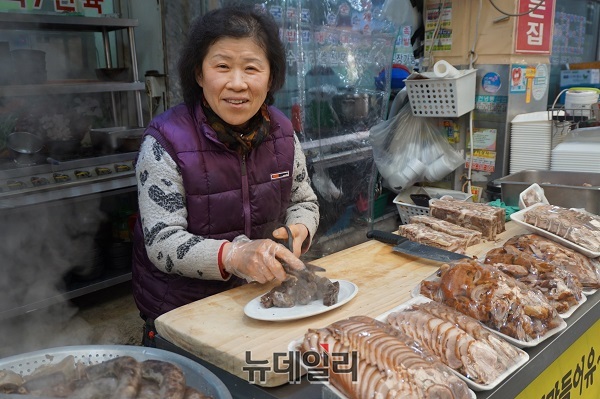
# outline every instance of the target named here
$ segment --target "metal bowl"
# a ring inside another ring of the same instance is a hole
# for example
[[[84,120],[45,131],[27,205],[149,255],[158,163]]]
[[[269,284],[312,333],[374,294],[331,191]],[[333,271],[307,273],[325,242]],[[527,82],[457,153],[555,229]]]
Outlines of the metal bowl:
[[[27,165],[35,164],[37,159],[37,154],[44,146],[43,140],[39,137],[31,133],[25,132],[15,132],[8,135],[6,141],[6,145],[9,150],[10,154],[14,161],[20,164]]]
[[[46,349],[13,356],[0,359],[0,370],[7,369],[24,376],[30,374],[42,365],[56,364],[66,357],[71,355],[75,357],[75,361],[86,365],[97,364],[121,356],[130,356],[139,361],[152,359],[170,362],[179,366],[183,370],[186,380],[186,384],[216,399],[232,399],[232,395],[222,381],[210,371],[203,366],[181,355],[160,349],[137,346],[119,345],[91,345],[87,346],[69,346]]]

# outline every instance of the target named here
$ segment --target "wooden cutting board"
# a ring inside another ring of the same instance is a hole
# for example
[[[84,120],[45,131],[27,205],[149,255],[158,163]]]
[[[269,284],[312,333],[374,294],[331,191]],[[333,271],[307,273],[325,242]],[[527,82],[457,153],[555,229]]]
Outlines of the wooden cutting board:
[[[284,322],[274,322],[254,320],[245,315],[243,309],[248,302],[269,290],[273,285],[248,284],[186,305],[160,316],[156,321],[157,332],[165,339],[198,357],[245,380],[249,380],[249,372],[243,369],[249,365],[245,357],[248,351],[251,361],[268,361],[267,366],[271,368],[274,352],[288,352],[288,346],[292,341],[302,338],[308,328],[319,328],[341,319],[356,315],[364,315],[375,317],[408,300],[412,289],[423,279],[435,272],[441,266],[438,262],[414,258],[392,251],[392,246],[375,241],[370,241],[311,262],[327,269],[327,278],[349,280],[358,286],[358,295],[345,305],[331,311],[303,319]],[[526,232],[521,226],[508,222],[506,232],[500,234],[495,242],[487,242],[470,247],[468,253],[480,257],[492,248],[500,246],[509,238]],[[268,387],[283,385],[288,382],[288,374],[266,371],[266,379],[259,384]]]

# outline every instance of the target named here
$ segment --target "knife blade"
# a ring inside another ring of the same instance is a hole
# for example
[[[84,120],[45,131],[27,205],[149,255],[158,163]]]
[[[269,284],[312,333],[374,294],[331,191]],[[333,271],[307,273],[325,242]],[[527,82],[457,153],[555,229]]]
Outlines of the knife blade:
[[[379,241],[390,244],[394,244],[393,250],[405,254],[415,257],[419,257],[441,262],[448,262],[461,259],[470,259],[471,257],[464,255],[423,244],[411,241],[405,237],[394,233],[378,230],[372,230],[367,233],[367,238],[373,238]]]

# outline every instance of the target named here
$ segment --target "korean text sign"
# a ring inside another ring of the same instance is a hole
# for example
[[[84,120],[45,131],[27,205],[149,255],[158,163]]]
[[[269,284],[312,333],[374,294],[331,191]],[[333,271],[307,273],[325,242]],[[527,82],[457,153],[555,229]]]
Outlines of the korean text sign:
[[[515,37],[515,53],[551,54],[554,19],[555,0],[518,0],[518,14],[528,13],[517,18]]]

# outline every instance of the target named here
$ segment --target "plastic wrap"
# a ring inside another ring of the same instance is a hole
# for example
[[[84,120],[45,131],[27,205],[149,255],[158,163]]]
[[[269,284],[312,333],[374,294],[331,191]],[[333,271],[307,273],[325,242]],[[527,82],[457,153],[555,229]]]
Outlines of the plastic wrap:
[[[369,128],[385,119],[388,109],[394,44],[400,28],[382,11],[383,1],[305,0],[245,0],[256,8],[272,15],[280,28],[280,35],[286,51],[286,77],[284,86],[275,95],[275,106],[284,112],[291,120],[306,156],[308,169],[319,204],[321,216],[318,229],[307,257],[321,257],[364,241],[365,219],[372,219],[374,204],[375,169],[368,134]],[[220,1],[223,5],[232,1]],[[348,234],[358,230],[360,234]]]
[[[532,206],[525,211],[523,215],[523,221],[526,223],[549,232],[574,243],[593,252],[600,252],[600,217],[589,213],[585,213],[553,205],[540,204],[537,206]]]
[[[533,241],[525,239],[521,241],[518,237],[513,237],[506,242],[504,246],[490,250],[485,256],[484,263],[491,265],[514,278],[533,290],[539,290],[548,300],[557,311],[561,317],[565,318],[571,315],[574,310],[587,299],[583,294],[583,286],[577,276],[563,267],[540,259],[532,254],[519,250],[520,244],[533,245]]]
[[[380,173],[387,182],[391,190],[398,193],[418,182],[423,180],[436,181],[440,180],[465,162],[462,155],[451,146],[447,141],[442,130],[435,119],[415,117],[411,111],[410,104],[406,103],[396,115],[389,119],[372,127],[369,132],[373,148],[374,160]]]
[[[463,314],[448,306],[420,296],[411,299],[403,304],[394,308],[376,319],[385,321],[414,340],[463,378],[472,389],[479,391],[492,389],[529,359],[527,353],[511,344],[482,326],[478,321],[471,317]],[[448,338],[440,341],[440,335]],[[460,352],[460,357],[454,356]]]
[[[589,258],[577,251],[560,244],[556,239],[542,237],[539,233],[537,234],[526,234],[517,236],[509,240],[505,245],[511,245],[520,251],[530,254],[542,261],[547,262],[568,272],[576,276],[583,288],[583,292],[586,294],[594,293],[600,286],[600,264],[598,260]]]
[[[530,289],[510,276],[489,265],[484,264],[478,261],[465,259],[451,264],[445,264],[440,269],[436,279],[422,281],[420,288],[420,294],[451,307],[482,322],[485,326],[522,342],[538,341],[565,323],[555,309],[539,291]]]
[[[385,323],[366,316],[356,316],[335,322],[324,328],[309,330],[302,341],[293,346],[302,353],[304,365],[310,373],[311,368],[329,367],[329,382],[345,396],[349,398],[366,398],[385,397],[388,392],[396,392],[398,397],[429,397],[425,394],[438,391],[444,392],[448,398],[475,398],[474,392],[469,389],[466,383],[453,373],[431,353],[418,344],[415,340]],[[341,355],[345,355],[347,361],[340,363]],[[356,377],[353,377],[352,370],[356,370]]]

